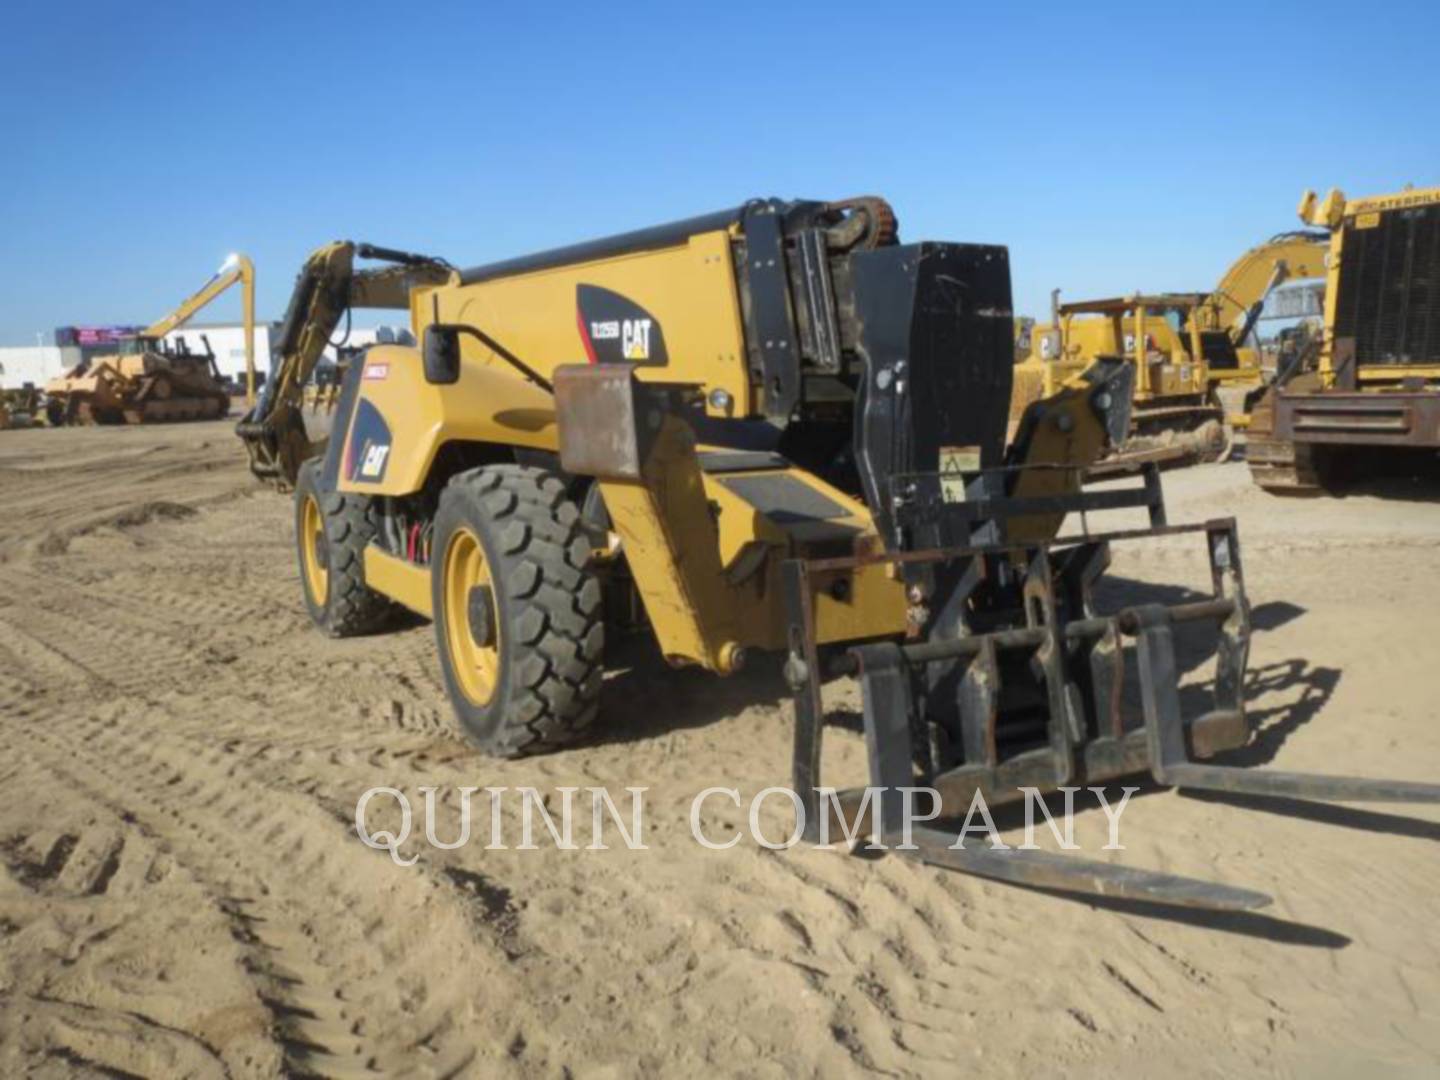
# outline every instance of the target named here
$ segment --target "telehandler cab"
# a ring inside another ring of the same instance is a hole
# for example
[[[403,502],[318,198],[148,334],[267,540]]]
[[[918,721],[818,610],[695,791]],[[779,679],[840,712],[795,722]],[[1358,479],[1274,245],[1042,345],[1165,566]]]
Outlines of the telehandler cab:
[[[875,802],[845,791],[835,805],[886,840],[901,826],[904,788],[934,788],[947,815],[963,815],[977,791],[991,801],[1148,771],[1160,784],[1307,798],[1437,801],[1440,786],[1243,770],[1192,762],[1248,741],[1242,689],[1250,626],[1234,520],[1168,524],[1156,469],[1095,491],[1082,487],[1083,470],[1128,431],[1132,365],[1104,357],[1028,408],[1006,446],[1014,346],[1008,254],[1002,246],[899,241],[893,212],[880,198],[836,202],[755,200],[734,209],[463,271],[415,255],[396,259],[387,284],[406,290],[419,348],[373,346],[348,372],[324,455],[306,460],[299,442],[263,441],[290,428],[285,394],[305,381],[305,352],[280,357],[276,388],[241,428],[261,473],[295,485],[296,531],[305,601],[316,624],[334,637],[377,630],[397,603],[434,621],[443,678],[463,729],[487,753],[510,756],[552,749],[580,735],[597,716],[606,630],[641,612],[667,660],[729,674],[754,650],[782,651],[795,705],[793,778],[812,830],[821,820],[822,681],[844,674],[859,677]],[[1224,909],[1264,906],[1264,893],[1035,851],[953,849],[946,834],[922,824],[912,832],[918,858],[989,877],[1078,891]],[[1096,592],[1115,543],[1179,534],[1204,543],[1212,573],[1210,597],[1103,611]],[[1182,716],[1174,638],[1180,626],[1209,630],[1216,662],[1210,710]],[[330,245],[346,265],[317,293],[312,259],[292,311],[323,294],[325,318],[291,336],[327,335],[344,309],[352,245]],[[1094,533],[1090,516],[1124,508],[1148,514],[1148,527]],[[1138,667],[1141,710],[1122,709],[1126,665]],[[1066,515],[1078,515],[1080,530],[1060,536]]]

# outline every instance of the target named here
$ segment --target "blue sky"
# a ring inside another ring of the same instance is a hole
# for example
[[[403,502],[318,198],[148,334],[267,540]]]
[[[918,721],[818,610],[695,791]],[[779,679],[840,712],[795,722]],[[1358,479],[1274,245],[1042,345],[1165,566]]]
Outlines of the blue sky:
[[[1171,15],[1154,4],[513,4],[288,4],[20,3],[8,7],[0,60],[0,344],[24,344],[59,324],[150,321],[197,287],[230,250],[244,250],[257,262],[261,316],[278,319],[303,256],[321,242],[342,237],[444,255],[462,266],[728,206],[759,194],[822,199],[877,192],[896,206],[904,238],[999,242],[1010,245],[1017,310],[1042,315],[1053,285],[1075,298],[1132,290],[1208,288],[1242,248],[1292,226],[1301,188],[1340,186],[1353,194],[1440,183],[1440,150],[1432,104],[1440,97],[1440,4],[1179,4]],[[238,298],[214,311],[233,317]]]

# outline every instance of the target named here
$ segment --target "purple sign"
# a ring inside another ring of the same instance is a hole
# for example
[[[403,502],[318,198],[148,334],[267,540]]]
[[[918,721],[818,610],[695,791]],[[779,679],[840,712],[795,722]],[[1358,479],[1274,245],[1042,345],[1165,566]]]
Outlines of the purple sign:
[[[77,326],[59,328],[56,332],[56,343],[60,345],[99,346],[115,345],[121,342],[135,337],[143,327],[137,326]]]

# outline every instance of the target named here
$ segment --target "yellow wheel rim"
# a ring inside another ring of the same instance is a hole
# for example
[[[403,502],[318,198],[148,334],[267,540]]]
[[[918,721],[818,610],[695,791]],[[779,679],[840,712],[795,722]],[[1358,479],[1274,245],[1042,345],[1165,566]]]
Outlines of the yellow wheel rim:
[[[324,608],[328,597],[328,554],[326,547],[323,516],[316,498],[311,496],[305,499],[302,515],[300,544],[306,586],[316,606]]]
[[[482,545],[475,533],[461,526],[449,538],[442,565],[442,602],[446,641],[455,678],[466,698],[475,706],[485,706],[494,694],[500,668],[501,639],[490,570]]]

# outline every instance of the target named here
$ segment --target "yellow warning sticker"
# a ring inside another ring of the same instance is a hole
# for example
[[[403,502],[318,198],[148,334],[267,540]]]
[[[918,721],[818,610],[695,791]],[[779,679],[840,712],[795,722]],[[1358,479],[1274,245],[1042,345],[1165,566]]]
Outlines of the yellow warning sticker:
[[[942,496],[946,502],[964,502],[966,498],[965,483],[965,474],[978,472],[980,468],[980,448],[975,446],[940,448],[939,462]]]

